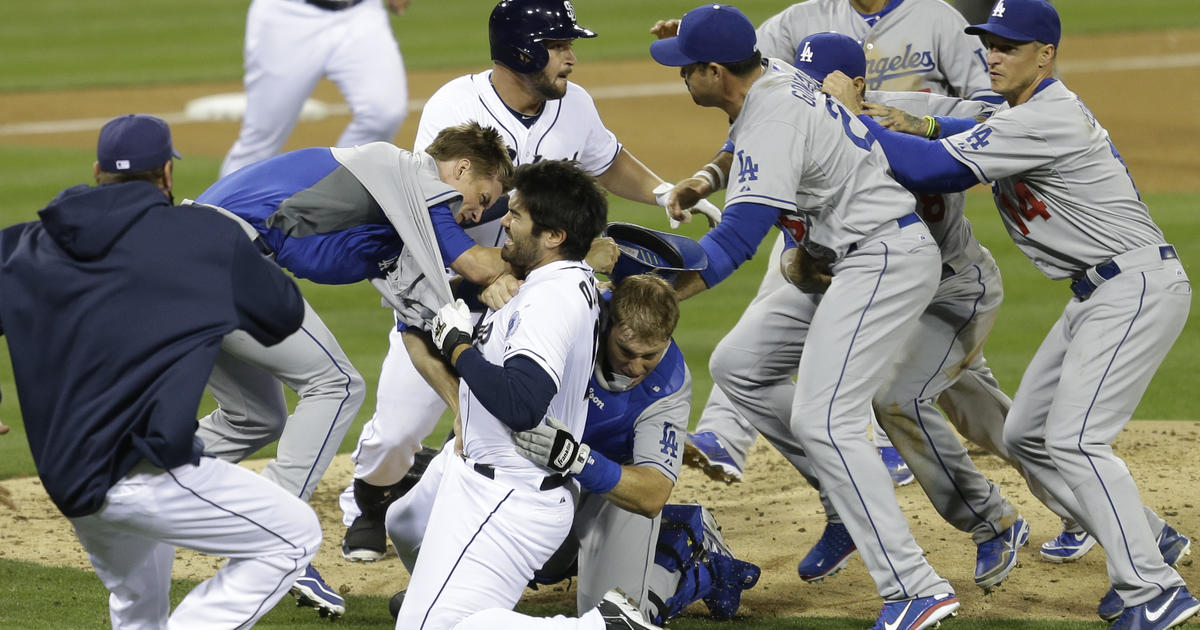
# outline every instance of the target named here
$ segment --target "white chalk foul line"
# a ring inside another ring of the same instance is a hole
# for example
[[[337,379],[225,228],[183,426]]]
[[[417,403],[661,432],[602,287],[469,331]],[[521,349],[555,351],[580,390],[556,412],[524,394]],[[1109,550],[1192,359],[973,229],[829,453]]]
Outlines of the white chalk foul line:
[[[1060,64],[1060,70],[1065,75],[1086,73],[1170,69],[1200,66],[1200,52],[1168,55],[1125,57],[1075,62],[1066,61]],[[109,118],[84,118],[80,119],[21,123],[0,124],[0,136],[38,135],[99,130]],[[651,83],[611,86],[592,88],[588,90],[595,100],[608,100],[655,97],[686,93],[681,80],[667,83]],[[183,111],[158,115],[170,124],[174,125],[210,122],[190,118]],[[328,114],[333,115],[350,115],[349,106],[343,103],[328,105]],[[409,112],[418,113],[425,104],[425,99],[412,99],[408,106]]]

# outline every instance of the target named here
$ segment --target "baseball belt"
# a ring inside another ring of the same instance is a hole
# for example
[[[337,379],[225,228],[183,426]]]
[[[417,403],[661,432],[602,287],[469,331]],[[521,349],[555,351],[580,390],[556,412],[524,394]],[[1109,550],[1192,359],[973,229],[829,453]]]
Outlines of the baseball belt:
[[[912,225],[921,221],[920,216],[915,212],[913,212],[896,219],[897,228],[900,229]],[[850,246],[847,250],[847,254],[854,252],[858,249],[858,242]]]
[[[364,0],[303,0],[309,4],[326,10],[335,11],[340,11],[360,4]]]
[[[1098,287],[1121,273],[1122,269],[1114,258],[1103,263],[1087,269],[1071,283],[1070,287],[1075,296],[1081,301],[1087,300]],[[1179,259],[1177,253],[1173,246],[1165,245],[1158,248],[1161,260]]]
[[[570,477],[565,475],[559,475],[555,474],[544,477],[539,486],[539,491],[546,491],[561,487],[569,481]],[[474,470],[480,474],[490,479],[495,479],[495,468],[486,464],[476,462],[473,465]]]

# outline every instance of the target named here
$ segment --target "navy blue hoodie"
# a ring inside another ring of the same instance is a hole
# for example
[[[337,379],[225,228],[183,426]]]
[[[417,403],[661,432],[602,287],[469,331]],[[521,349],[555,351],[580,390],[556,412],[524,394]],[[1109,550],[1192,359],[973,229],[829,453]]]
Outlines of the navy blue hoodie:
[[[0,331],[7,337],[24,424],[36,466],[49,496],[67,517],[85,516],[101,508],[108,490],[143,459],[163,469],[200,461],[201,445],[195,437],[197,408],[224,334],[241,327],[265,345],[276,343],[299,328],[304,310],[298,287],[271,261],[263,257],[234,222],[210,210],[173,206],[154,184],[138,181],[97,187],[77,186],[62,191],[39,215],[41,220],[15,225],[0,231]]]

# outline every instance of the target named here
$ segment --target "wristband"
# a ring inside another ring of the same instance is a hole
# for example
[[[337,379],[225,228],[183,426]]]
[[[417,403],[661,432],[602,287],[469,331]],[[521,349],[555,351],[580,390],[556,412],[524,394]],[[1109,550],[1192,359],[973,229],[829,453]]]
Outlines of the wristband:
[[[714,191],[720,190],[715,179],[710,171],[706,168],[702,168],[702,169],[693,174],[692,177],[706,181],[709,185],[711,190]]]
[[[927,128],[923,136],[928,139],[932,139],[935,137],[936,127],[936,121],[933,116],[927,116],[929,115],[923,117],[927,124]]]
[[[717,184],[714,189],[714,191],[724,189],[727,183],[725,174],[717,164],[711,162],[706,164],[703,170],[710,171],[717,178]]]
[[[622,473],[621,466],[593,449],[587,462],[579,473],[575,474],[575,478],[580,484],[583,489],[596,494],[605,494],[612,490],[618,483]]]

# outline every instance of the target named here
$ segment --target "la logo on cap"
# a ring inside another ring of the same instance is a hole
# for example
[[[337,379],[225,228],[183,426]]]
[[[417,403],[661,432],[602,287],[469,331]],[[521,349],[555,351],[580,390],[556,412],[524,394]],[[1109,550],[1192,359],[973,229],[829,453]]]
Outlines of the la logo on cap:
[[[801,52],[797,57],[797,60],[806,63],[811,63],[813,59],[813,53],[811,49],[809,41],[805,41],[803,50]]]
[[[1005,11],[1005,7],[1004,0],[998,0],[991,14],[992,17],[1003,18]]]

